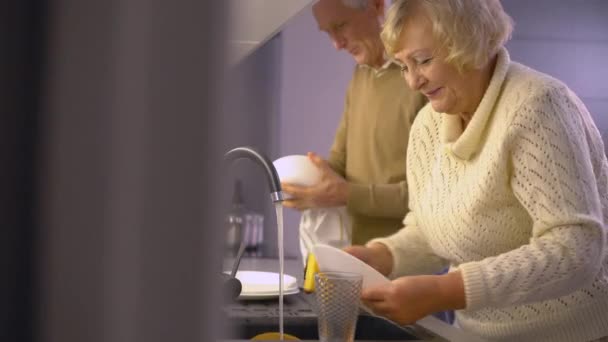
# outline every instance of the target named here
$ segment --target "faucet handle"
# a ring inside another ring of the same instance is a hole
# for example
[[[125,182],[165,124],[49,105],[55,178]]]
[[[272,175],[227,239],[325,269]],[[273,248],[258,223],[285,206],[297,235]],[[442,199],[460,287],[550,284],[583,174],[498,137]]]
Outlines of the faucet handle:
[[[242,285],[239,279],[225,273],[221,273],[222,281],[222,293],[225,300],[234,300],[240,296],[242,289]]]

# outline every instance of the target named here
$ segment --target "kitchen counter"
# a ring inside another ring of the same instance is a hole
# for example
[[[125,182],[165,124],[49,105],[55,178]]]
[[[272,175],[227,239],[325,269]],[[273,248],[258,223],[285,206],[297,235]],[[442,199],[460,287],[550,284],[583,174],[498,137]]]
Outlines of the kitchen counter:
[[[428,316],[420,320],[413,325],[405,328],[416,332],[416,336],[424,336],[423,341],[433,341],[437,342],[442,341],[467,342],[482,342],[479,338],[473,337],[459,329],[440,320],[432,316]],[[247,270],[273,272],[279,272],[279,264],[278,259],[260,258],[243,258],[240,263],[239,270]],[[296,259],[286,259],[284,263],[284,269],[285,273],[296,278],[300,289],[303,283],[304,268],[301,261]],[[245,303],[242,308],[238,308],[237,311],[246,316],[248,307],[252,313],[258,312],[264,309],[262,303],[258,309],[258,303]],[[291,299],[285,297],[286,308],[288,299],[292,303],[296,303],[303,300],[311,300],[306,298],[306,294]],[[233,260],[225,260],[224,269],[229,271],[232,267]],[[229,342],[248,341],[248,340],[229,339],[221,341]],[[358,340],[360,342],[380,342],[380,340]],[[312,319],[305,314],[301,319]],[[300,319],[299,316],[295,318],[291,315],[290,319]],[[286,319],[292,313],[285,313]],[[302,340],[305,341],[314,341],[312,340]]]

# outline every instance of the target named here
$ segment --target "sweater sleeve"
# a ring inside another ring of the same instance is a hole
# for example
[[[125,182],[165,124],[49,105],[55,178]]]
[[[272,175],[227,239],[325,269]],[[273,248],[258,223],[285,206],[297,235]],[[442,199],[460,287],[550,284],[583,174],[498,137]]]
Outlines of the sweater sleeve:
[[[351,183],[347,206],[350,210],[371,217],[378,217],[400,219],[404,217],[408,211],[408,187],[407,180],[386,184],[357,184]],[[406,101],[408,107],[405,113],[407,119],[406,126],[402,127],[405,134],[409,135],[413,123],[419,111],[426,102],[425,97],[416,92],[411,92],[406,94],[410,98]]]
[[[400,219],[404,217],[407,211],[407,196],[408,190],[406,180],[401,182],[388,184],[361,184],[350,182],[349,187],[349,194],[346,205],[349,211],[355,212],[362,215],[373,217],[396,218]],[[346,161],[348,153],[347,148],[348,124],[353,81],[351,81],[346,95],[343,114],[336,132],[329,156],[327,161],[333,170],[343,177],[346,177]],[[407,115],[411,122],[415,118],[416,110],[420,105],[416,103],[412,107],[414,112]]]
[[[530,216],[533,223],[532,232],[529,243],[509,252],[493,257],[460,265],[464,282],[468,309],[476,309],[484,307],[502,307],[541,301],[564,296],[593,282],[600,267],[606,242],[601,205],[596,179],[596,169],[602,160],[597,154],[599,135],[587,111],[577,98],[566,87],[554,87],[543,91],[527,100],[514,117],[506,138],[506,143],[510,152],[510,186],[514,195]]]
[[[449,264],[446,260],[436,255],[433,251],[426,238],[419,227],[416,223],[415,215],[413,212],[409,212],[403,221],[404,227],[393,235],[383,238],[378,238],[370,240],[367,245],[377,242],[386,245],[393,257],[393,268],[388,278],[393,279],[401,276],[421,274],[434,274],[444,269]]]
[[[350,98],[352,90],[353,81],[351,79],[344,102],[344,110],[337,129],[334,138],[327,161],[331,168],[337,173],[343,177],[347,176],[346,175],[347,140],[349,112],[350,104]]]
[[[371,217],[400,218],[404,217],[407,211],[408,188],[406,180],[401,182],[388,184],[360,184],[350,183],[349,188],[349,194],[347,202],[347,207],[352,211]]]
[[[345,111],[341,119],[337,130],[334,139],[334,141],[330,150],[329,156],[327,161],[332,169],[337,173],[343,177],[345,177],[346,161],[346,150],[347,112]]]

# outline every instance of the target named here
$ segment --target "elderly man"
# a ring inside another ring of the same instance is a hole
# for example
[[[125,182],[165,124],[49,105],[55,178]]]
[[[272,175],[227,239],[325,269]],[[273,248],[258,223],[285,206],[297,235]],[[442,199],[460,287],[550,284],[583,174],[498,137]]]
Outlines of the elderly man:
[[[410,90],[402,77],[399,65],[387,57],[380,35],[385,6],[384,0],[319,0],[313,6],[313,12],[320,30],[327,33],[336,50],[343,50],[352,55],[357,64],[347,90],[344,111],[328,159],[324,160],[315,153],[308,153],[309,158],[322,172],[321,180],[315,185],[306,187],[283,183],[283,191],[293,197],[283,205],[297,209],[346,207],[352,226],[352,244],[364,244],[372,238],[393,234],[402,227],[401,221],[407,212],[406,153],[410,128],[417,112],[425,104],[423,96]]]

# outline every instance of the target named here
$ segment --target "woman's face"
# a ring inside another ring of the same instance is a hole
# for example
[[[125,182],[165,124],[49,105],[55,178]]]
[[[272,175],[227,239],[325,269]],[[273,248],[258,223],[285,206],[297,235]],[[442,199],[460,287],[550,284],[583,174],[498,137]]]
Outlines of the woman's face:
[[[432,33],[432,23],[422,10],[418,9],[413,15],[406,20],[398,44],[399,48],[395,56],[402,64],[403,75],[409,87],[414,90],[419,91],[426,96],[436,112],[452,114],[474,113],[480,98],[471,87],[474,78],[468,72],[460,73],[455,66],[445,62],[446,52],[438,45]]]

